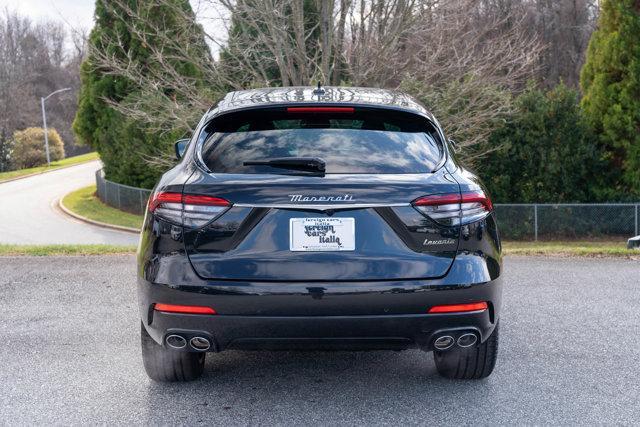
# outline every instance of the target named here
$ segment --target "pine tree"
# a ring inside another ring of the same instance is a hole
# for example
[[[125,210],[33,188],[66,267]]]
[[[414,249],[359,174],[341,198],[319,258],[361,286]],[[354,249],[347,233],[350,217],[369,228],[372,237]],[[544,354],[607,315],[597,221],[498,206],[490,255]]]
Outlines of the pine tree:
[[[584,94],[582,106],[589,122],[599,136],[601,142],[607,153],[610,168],[619,173],[619,179],[616,187],[618,191],[637,196],[640,195],[640,0],[603,0],[597,29],[593,34],[588,48],[586,61],[581,73],[581,86]]]
[[[104,52],[122,59],[126,58],[132,64],[150,72],[164,66],[150,53],[149,44],[160,43],[154,36],[152,31],[144,31],[152,24],[159,24],[167,33],[175,33],[178,37],[183,31],[176,10],[182,11],[182,16],[194,16],[188,0],[165,0],[158,2],[143,0],[125,0],[121,2],[96,0],[95,23],[89,38],[90,47],[88,56],[81,66],[81,89],[78,108],[73,128],[79,139],[97,150],[104,164],[106,178],[128,185],[151,188],[164,169],[151,166],[149,160],[163,154],[171,153],[173,142],[184,134],[184,128],[163,134],[150,131],[144,123],[137,122],[125,116],[112,107],[109,103],[118,103],[133,99],[144,89],[114,70],[100,68],[94,52]],[[191,63],[173,64],[173,68],[183,76],[197,79],[200,73]],[[202,51],[202,55],[208,55],[204,37],[199,34],[188,34],[188,38],[195,41],[190,48]],[[145,19],[128,18],[127,8],[143,12]],[[171,62],[172,54],[169,46],[163,58]],[[136,34],[146,34],[142,41]],[[172,91],[161,87],[156,90]]]
[[[501,147],[485,158],[479,171],[483,177],[495,201],[506,203],[590,202],[609,197],[602,193],[603,169],[602,154],[590,127],[586,124],[578,104],[578,93],[561,84],[546,93],[531,88],[516,99],[516,113],[502,128],[495,131],[490,138],[490,146]]]

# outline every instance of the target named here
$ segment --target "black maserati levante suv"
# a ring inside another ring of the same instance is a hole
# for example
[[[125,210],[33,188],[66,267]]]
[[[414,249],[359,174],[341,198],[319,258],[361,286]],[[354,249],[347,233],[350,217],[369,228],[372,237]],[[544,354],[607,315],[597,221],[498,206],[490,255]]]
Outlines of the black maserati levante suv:
[[[412,348],[433,351],[438,372],[447,378],[474,379],[489,376],[496,362],[501,299],[501,247],[491,201],[478,178],[457,163],[452,147],[435,118],[411,97],[395,91],[365,88],[317,87],[291,87],[232,92],[203,116],[191,139],[175,143],[180,163],[161,177],[150,198],[138,250],[138,289],[144,366],[150,378],[160,381],[194,380],[203,373],[205,354],[232,349],[398,350]]]

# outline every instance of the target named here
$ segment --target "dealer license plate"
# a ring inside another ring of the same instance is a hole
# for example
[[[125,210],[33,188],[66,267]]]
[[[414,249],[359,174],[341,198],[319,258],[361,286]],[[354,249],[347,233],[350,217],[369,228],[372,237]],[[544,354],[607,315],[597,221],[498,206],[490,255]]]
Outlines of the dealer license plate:
[[[355,250],[355,218],[290,218],[290,251],[351,251]]]

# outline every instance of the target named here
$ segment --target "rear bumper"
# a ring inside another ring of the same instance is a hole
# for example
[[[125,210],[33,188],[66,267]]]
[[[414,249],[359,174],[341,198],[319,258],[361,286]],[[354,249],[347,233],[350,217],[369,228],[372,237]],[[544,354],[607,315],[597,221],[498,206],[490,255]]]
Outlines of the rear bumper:
[[[395,349],[418,348],[431,352],[435,336],[445,331],[462,331],[475,333],[482,342],[492,333],[498,319],[501,300],[501,278],[497,277],[489,282],[459,285],[444,284],[431,281],[299,284],[285,283],[256,284],[244,283],[211,283],[206,286],[173,286],[151,283],[139,277],[139,300],[142,321],[151,336],[159,343],[163,343],[167,335],[178,334],[188,338],[192,336],[206,336],[212,343],[211,351],[222,351],[228,349]],[[472,302],[488,301],[489,310],[455,314],[426,314],[430,306]],[[153,310],[154,303],[208,306],[217,310],[218,315],[194,315],[157,312]]]
[[[210,351],[221,351],[229,349],[256,350],[307,349],[334,350],[360,350],[421,348],[426,351],[433,351],[433,343],[436,337],[443,334],[460,335],[464,332],[474,332],[483,342],[492,332],[495,325],[490,319],[490,313],[486,311],[451,315],[424,315],[342,316],[289,316],[285,317],[269,316],[187,315],[154,312],[152,324],[146,326],[152,336],[161,344],[167,336],[177,334],[189,339],[196,336],[205,336],[212,344]]]

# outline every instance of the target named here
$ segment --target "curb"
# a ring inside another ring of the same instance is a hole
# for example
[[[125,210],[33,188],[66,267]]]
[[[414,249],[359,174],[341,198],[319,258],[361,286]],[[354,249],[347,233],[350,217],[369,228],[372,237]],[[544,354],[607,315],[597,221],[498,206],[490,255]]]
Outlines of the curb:
[[[104,228],[138,234],[140,233],[140,230],[135,228],[129,227],[110,224],[90,219],[80,215],[70,210],[62,204],[62,200],[66,195],[57,200],[57,204],[58,208],[64,213],[74,218],[86,223]]]
[[[0,185],[6,183],[7,183],[31,177],[61,170],[81,165],[95,161],[100,161],[100,157],[96,159],[89,160],[82,162],[73,164],[42,171],[16,177],[0,181]]]

